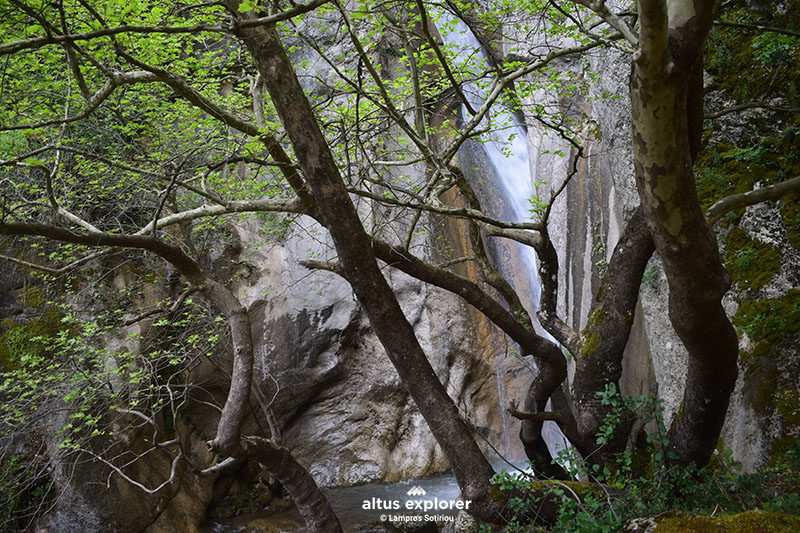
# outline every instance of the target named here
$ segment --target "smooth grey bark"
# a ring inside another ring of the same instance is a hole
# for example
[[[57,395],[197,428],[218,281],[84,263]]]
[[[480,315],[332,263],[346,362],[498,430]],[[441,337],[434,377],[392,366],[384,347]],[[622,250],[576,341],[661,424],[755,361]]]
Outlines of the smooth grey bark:
[[[670,320],[688,352],[689,358],[685,391],[681,408],[669,431],[670,444],[679,464],[706,464],[717,444],[737,375],[738,339],[720,301],[730,286],[730,277],[721,265],[716,238],[701,210],[697,198],[692,167],[691,124],[686,113],[690,110],[690,82],[719,2],[644,0],[638,3],[641,29],[639,50],[635,53],[630,86],[633,124],[634,158],[639,196],[655,246],[663,262],[669,285]]]

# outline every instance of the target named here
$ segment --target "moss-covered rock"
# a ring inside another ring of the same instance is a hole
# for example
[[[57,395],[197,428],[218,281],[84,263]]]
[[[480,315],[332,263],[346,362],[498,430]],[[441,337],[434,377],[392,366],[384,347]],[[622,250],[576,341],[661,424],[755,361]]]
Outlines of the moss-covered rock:
[[[749,404],[766,422],[777,417],[781,420],[784,428],[781,432],[781,437],[789,437],[790,428],[800,428],[800,391],[797,387],[795,371],[800,365],[797,352],[793,347],[800,333],[800,289],[790,289],[782,298],[740,300],[739,308],[734,318],[734,323],[738,330],[748,336],[751,341],[750,348],[740,354],[745,376],[744,396]]]
[[[785,94],[794,106],[796,102],[798,82],[800,84],[800,72],[793,67],[800,59],[799,39],[794,36],[720,25],[715,27],[709,37],[708,55],[706,68],[713,76],[718,86],[739,100],[743,101],[760,99],[765,94],[776,93]],[[770,2],[753,3],[742,0],[727,1],[723,11],[725,20],[733,22],[755,23],[773,27],[796,28],[800,23],[796,1],[784,2],[782,9],[773,9]],[[746,75],[742,75],[742,68],[747,68]]]
[[[745,332],[754,344],[749,353],[745,355],[744,359],[761,356],[767,354],[775,344],[786,338],[791,334],[800,331],[800,289],[790,289],[784,297],[772,299],[764,299],[742,300],[734,319],[734,323],[740,331]]]
[[[51,307],[44,310],[37,318],[25,323],[17,323],[12,319],[4,320],[2,326],[3,331],[0,335],[0,368],[7,370],[14,370],[25,364],[34,364],[46,355],[48,348],[48,339],[57,334],[61,326],[62,313],[56,307]]]
[[[732,515],[711,517],[686,514],[678,514],[668,515],[657,519],[657,524],[654,530],[655,533],[781,533],[793,531],[800,531],[800,516],[754,510]]]
[[[787,237],[790,244],[794,247],[800,249],[800,195],[795,194],[786,196],[782,199],[780,211],[782,219],[787,231]]]
[[[733,282],[738,283],[741,289],[759,290],[771,281],[780,268],[781,254],[774,246],[756,239],[749,238],[745,232],[739,228],[734,228],[727,234],[725,250],[725,266],[731,275]]]

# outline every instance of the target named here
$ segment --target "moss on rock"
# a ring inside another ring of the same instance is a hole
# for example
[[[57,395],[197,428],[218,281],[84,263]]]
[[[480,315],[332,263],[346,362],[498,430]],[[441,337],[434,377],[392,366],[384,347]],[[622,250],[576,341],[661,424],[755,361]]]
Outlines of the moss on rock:
[[[779,533],[791,531],[800,531],[800,516],[754,510],[738,514],[712,517],[687,514],[674,514],[657,519],[656,533]]]
[[[786,338],[789,334],[800,331],[800,290],[791,288],[783,298],[768,299],[742,300],[733,322],[739,329],[747,334],[754,343],[754,347],[748,355],[749,357],[766,355],[775,344]]]
[[[797,37],[760,31],[749,31],[737,27],[715,26],[709,36],[706,67],[713,76],[718,86],[739,101],[755,100],[765,94],[777,92],[785,95],[794,106],[797,95],[797,88],[800,83],[800,72],[793,67],[800,59],[800,49],[797,45],[800,41]],[[800,16],[794,0],[787,2],[789,8],[777,9],[769,8],[770,3],[760,3],[755,6],[743,0],[726,1],[725,19],[729,21],[755,23],[773,27],[796,28],[800,22]]]
[[[47,339],[54,336],[60,330],[62,314],[57,308],[51,307],[44,310],[38,318],[25,323],[17,324],[11,319],[4,320],[2,326],[4,330],[0,335],[0,364],[3,369],[8,370],[16,369],[25,364],[30,364],[42,358],[47,353],[48,345]]]
[[[730,273],[734,282],[739,283],[739,288],[757,290],[765,286],[774,276],[780,268],[781,257],[780,252],[771,245],[756,239],[751,239],[741,228],[734,228],[729,233],[726,239],[725,256],[725,267]]]
[[[800,195],[796,194],[783,197],[780,211],[782,220],[786,228],[788,241],[794,247],[800,249]]]

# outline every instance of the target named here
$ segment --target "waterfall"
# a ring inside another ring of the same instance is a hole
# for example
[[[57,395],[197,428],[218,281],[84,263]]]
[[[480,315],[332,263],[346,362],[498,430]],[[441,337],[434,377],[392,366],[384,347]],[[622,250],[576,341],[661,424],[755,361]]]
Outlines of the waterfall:
[[[508,222],[531,221],[530,200],[535,192],[532,175],[535,161],[531,161],[527,144],[527,131],[519,122],[515,114],[499,102],[494,106],[489,119],[485,119],[481,127],[488,126],[490,120],[498,129],[493,130],[491,138],[484,136],[481,140],[482,151],[497,176],[500,190],[507,209],[505,216]],[[479,64],[489,64],[485,51],[470,29],[460,20],[445,12],[440,12],[440,33],[445,43],[457,49],[456,62],[463,68],[470,57]],[[532,316],[537,330],[552,342],[557,341],[541,328],[535,318],[540,302],[541,289],[538,278],[538,260],[533,248],[514,242],[512,249],[516,259],[522,266],[528,277],[528,299],[526,300],[524,292],[500,265],[501,269],[520,295],[523,304]],[[556,423],[548,421],[544,424],[543,435],[553,456],[569,445]],[[474,82],[462,85],[462,90],[473,109],[478,109],[486,99],[488,91]],[[501,365],[497,364],[498,395],[501,402],[505,402],[505,389],[500,371]],[[501,403],[500,409],[506,435],[508,426],[505,404]],[[462,104],[461,111],[463,122],[469,119],[468,109]],[[508,452],[507,438],[503,442]],[[444,32],[445,27],[454,29]]]
[[[535,193],[531,177],[532,167],[527,144],[527,131],[520,123],[512,111],[497,103],[490,116],[492,123],[503,126],[493,132],[491,137],[482,137],[481,144],[484,154],[499,178],[499,182],[503,195],[503,199],[510,211],[510,221],[530,221],[530,200]],[[488,64],[488,59],[482,47],[469,28],[460,20],[443,13],[441,17],[448,26],[455,27],[454,31],[441,32],[445,43],[463,51],[456,56],[456,61],[462,60],[460,66],[466,65],[466,56],[477,57],[479,63]],[[535,252],[529,246],[517,245],[517,253],[531,275],[530,301],[526,302],[529,312],[534,313],[538,308],[541,290],[538,281],[538,265]],[[485,100],[487,91],[474,83],[467,83],[462,89],[471,106],[475,109],[479,108]],[[462,116],[468,117],[466,106],[462,106]],[[488,126],[489,119],[485,119],[481,127]]]

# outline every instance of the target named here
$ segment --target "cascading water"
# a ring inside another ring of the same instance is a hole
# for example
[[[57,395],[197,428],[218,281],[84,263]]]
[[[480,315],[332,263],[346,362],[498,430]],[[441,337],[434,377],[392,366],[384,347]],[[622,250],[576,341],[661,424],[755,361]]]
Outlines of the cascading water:
[[[530,199],[535,195],[532,176],[533,167],[527,144],[527,132],[510,109],[498,104],[493,109],[489,118],[484,120],[483,127],[492,121],[492,136],[482,138],[480,144],[483,153],[497,177],[498,184],[505,203],[505,219],[510,222],[530,221],[531,217]],[[442,11],[440,15],[440,33],[445,43],[456,49],[455,60],[464,68],[469,60],[478,65],[489,65],[488,60],[482,46],[465,23]],[[541,290],[538,278],[538,261],[533,248],[514,242],[512,249],[516,260],[527,273],[529,299],[521,298],[523,304],[534,318],[539,306]],[[557,425],[552,422],[544,422],[543,436],[553,454],[566,447],[568,443]],[[479,109],[486,99],[488,91],[473,82],[462,85],[462,91],[473,109]],[[498,395],[502,403],[506,400],[502,377],[498,375]],[[470,115],[465,105],[461,107],[462,117],[468,120]],[[537,322],[536,326],[542,335],[556,342],[548,333],[539,327]],[[503,417],[508,417],[504,402],[499,406]],[[517,286],[512,279],[511,283],[522,297],[522,288]],[[509,273],[501,266],[501,270],[510,279]]]
[[[532,180],[532,163],[526,141],[527,133],[511,111],[498,106],[491,116],[492,124],[503,126],[493,131],[492,137],[483,138],[480,145],[483,155],[498,178],[498,183],[505,205],[505,218],[511,221],[525,221],[530,219],[529,200],[535,192]],[[451,473],[431,478],[390,484],[370,483],[355,487],[334,488],[326,491],[331,504],[347,530],[377,517],[375,511],[362,510],[363,501],[376,497],[386,499],[403,499],[412,485],[422,487],[429,498],[456,499],[460,489]],[[439,20],[454,30],[440,32],[446,43],[460,50],[463,57],[475,57],[485,62],[486,57],[480,44],[464,23],[442,13]],[[528,299],[522,298],[523,303],[534,318],[539,304],[541,290],[537,275],[538,269],[536,255],[530,247],[515,243],[512,248],[516,260],[526,272]],[[208,524],[204,531],[211,533],[236,533],[247,530],[244,525],[247,521],[261,517],[272,520],[276,519],[275,515],[262,513]],[[567,447],[568,443],[555,423],[545,422],[543,435],[552,453]],[[462,89],[474,109],[479,108],[486,98],[486,91],[475,84],[466,84]],[[507,418],[505,390],[498,365],[498,394],[502,416]],[[299,522],[299,514],[295,511],[289,513],[292,519]],[[537,326],[541,333],[555,342],[554,338]],[[522,288],[515,287],[522,295]],[[505,467],[509,466],[504,463],[498,466]],[[506,451],[510,448],[505,442]],[[467,116],[465,108],[462,112]]]

